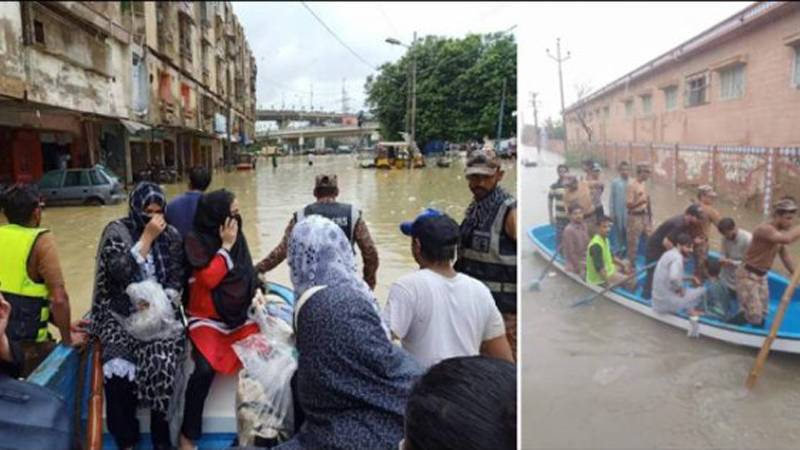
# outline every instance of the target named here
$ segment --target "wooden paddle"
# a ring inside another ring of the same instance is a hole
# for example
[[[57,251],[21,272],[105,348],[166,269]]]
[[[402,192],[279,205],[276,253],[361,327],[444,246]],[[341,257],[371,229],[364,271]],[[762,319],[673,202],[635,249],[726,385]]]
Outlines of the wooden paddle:
[[[796,289],[798,282],[800,282],[800,267],[796,268],[789,284],[782,297],[777,311],[771,327],[770,333],[764,341],[757,357],[754,365],[746,380],[746,386],[748,390],[753,388],[763,368],[771,348],[773,342],[781,325],[787,308]]]
[[[556,258],[559,253],[559,247],[554,252],[548,263],[540,275],[538,279],[531,283],[530,288],[532,290],[540,290],[540,286],[542,282]]]
[[[658,260],[639,269],[632,274],[626,277],[617,283],[609,286],[604,289],[589,296],[572,304],[571,307],[576,307],[581,306],[590,302],[596,298],[608,292],[612,289],[617,287],[627,282],[632,278],[653,267],[658,263]]]
[[[101,346],[99,340],[95,340],[93,344],[92,353],[92,366],[90,392],[88,408],[87,437],[87,448],[90,450],[98,450],[102,448],[103,442],[103,376],[101,356]]]

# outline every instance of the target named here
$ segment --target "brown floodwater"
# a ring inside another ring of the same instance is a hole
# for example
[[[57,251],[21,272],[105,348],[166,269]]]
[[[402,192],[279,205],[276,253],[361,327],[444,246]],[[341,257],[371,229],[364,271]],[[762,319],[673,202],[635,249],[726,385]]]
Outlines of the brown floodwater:
[[[379,301],[384,302],[392,281],[416,268],[410,252],[409,239],[400,233],[398,226],[401,221],[410,219],[427,206],[441,209],[460,221],[471,198],[463,173],[463,160],[457,159],[450,168],[429,167],[424,169],[381,171],[357,168],[356,160],[350,155],[317,156],[313,167],[308,166],[305,157],[278,158],[278,169],[273,169],[267,160],[260,160],[256,172],[215,172],[210,190],[226,187],[238,196],[244,223],[244,229],[255,262],[266,255],[281,239],[293,212],[314,200],[312,193],[315,175],[325,172],[338,174],[341,201],[355,204],[360,207],[378,249],[380,262],[376,292]],[[95,207],[47,207],[44,212],[42,225],[52,230],[56,238],[67,287],[71,300],[73,318],[83,315],[90,307],[94,276],[95,256],[101,232],[108,222],[127,214],[127,203]],[[288,267],[285,262],[268,274],[269,281],[290,285]],[[503,187],[515,193],[516,167],[507,163]],[[184,185],[165,185],[169,199],[185,190]]]
[[[522,294],[521,299],[522,398],[521,443],[524,448],[797,448],[800,435],[800,391],[797,386],[800,369],[800,356],[772,353],[755,389],[748,394],[742,386],[758,351],[704,338],[688,339],[686,333],[601,298],[583,308],[570,308],[571,303],[590,292],[555,272],[546,277],[540,292],[528,291],[523,287],[540,274],[546,262],[534,253],[530,239],[524,238],[521,247]],[[521,200],[521,225],[525,233],[531,226],[547,222],[546,195],[548,186],[555,180],[556,166],[562,159],[556,155],[544,152],[540,167],[520,168]],[[669,186],[652,185],[654,213],[658,221],[678,213],[687,206],[691,192],[673,192]],[[731,215],[749,229],[763,218],[756,212],[742,209],[736,210],[724,204],[718,206],[723,214]],[[523,148],[519,159],[536,159],[535,151]],[[797,258],[800,245],[792,245],[792,254]]]

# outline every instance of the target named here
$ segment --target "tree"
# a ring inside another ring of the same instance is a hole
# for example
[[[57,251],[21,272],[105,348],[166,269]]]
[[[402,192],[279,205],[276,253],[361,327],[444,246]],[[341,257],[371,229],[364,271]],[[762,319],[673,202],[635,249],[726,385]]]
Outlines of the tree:
[[[428,36],[418,41],[414,49],[417,61],[417,98],[416,135],[421,148],[429,140],[443,140],[458,142],[481,138],[486,135],[494,137],[496,133],[503,81],[507,82],[506,99],[502,127],[506,136],[516,129],[516,121],[512,114],[516,104],[516,58],[517,46],[513,36],[496,33],[485,35],[470,34],[460,39]],[[379,121],[382,135],[387,139],[397,139],[406,128],[408,84],[410,80],[411,56],[408,51],[398,62],[382,64],[377,75],[368,77],[365,87],[370,112]]]
[[[574,114],[576,121],[584,132],[586,136],[587,141],[591,142],[593,137],[593,129],[590,123],[591,119],[590,114],[590,109],[586,99],[592,91],[591,87],[585,83],[580,83],[575,85],[577,100],[575,104]]]
[[[563,124],[561,120],[555,121],[549,116],[545,121],[544,128],[546,129],[548,138],[551,139],[556,139],[563,140],[565,133]]]

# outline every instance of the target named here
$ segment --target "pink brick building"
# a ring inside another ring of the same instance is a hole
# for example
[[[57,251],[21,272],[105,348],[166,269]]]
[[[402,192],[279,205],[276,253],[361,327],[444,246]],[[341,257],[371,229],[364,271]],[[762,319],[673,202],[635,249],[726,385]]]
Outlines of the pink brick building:
[[[728,19],[716,25],[595,92],[565,110],[569,148],[585,148],[611,163],[622,159],[652,162],[657,180],[692,185],[709,183],[743,203],[764,209],[776,196],[789,193],[800,194],[800,73],[800,4],[791,2],[756,2]]]

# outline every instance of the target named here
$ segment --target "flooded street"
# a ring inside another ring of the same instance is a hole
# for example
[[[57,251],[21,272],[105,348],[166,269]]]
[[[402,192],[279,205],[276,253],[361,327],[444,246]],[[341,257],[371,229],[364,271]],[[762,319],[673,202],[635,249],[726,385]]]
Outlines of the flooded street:
[[[314,167],[307,167],[306,157],[286,157],[278,159],[279,168],[273,169],[267,160],[260,160],[256,172],[215,172],[210,190],[224,187],[234,192],[239,199],[246,234],[255,263],[279,243],[293,212],[315,200],[312,194],[315,175],[321,172],[338,174],[341,201],[355,204],[363,210],[363,214],[379,252],[380,264],[377,276],[378,285],[376,291],[379,301],[384,302],[390,286],[394,280],[416,268],[410,252],[409,239],[400,233],[398,226],[401,221],[413,218],[422,208],[430,206],[441,209],[460,221],[472,196],[463,177],[463,161],[458,160],[449,168],[437,168],[431,159],[428,169],[381,171],[357,168],[354,159],[348,155],[317,157]],[[49,207],[44,210],[42,225],[54,231],[72,307],[72,317],[78,317],[88,311],[91,301],[96,249],[102,230],[108,222],[127,214],[127,203],[112,206],[94,207]],[[266,275],[270,281],[290,285],[288,267],[285,262]],[[516,170],[511,164],[506,164],[506,176],[502,184],[511,192],[515,192]],[[169,200],[185,190],[185,185],[166,185]]]
[[[685,333],[601,298],[583,308],[570,308],[574,301],[587,295],[588,291],[561,275],[545,277],[540,293],[522,289],[522,424],[522,448],[796,448],[800,433],[797,425],[800,420],[800,356],[772,353],[755,389],[749,395],[744,388],[744,381],[754,361],[757,351],[715,341],[708,338],[688,339]],[[521,168],[521,225],[524,233],[533,225],[546,222],[547,189],[554,180],[559,156],[545,153],[539,167]],[[682,211],[688,204],[691,192],[675,193],[667,186],[658,186],[652,196],[657,223]],[[534,253],[530,240],[524,237],[521,247],[522,287],[540,275],[546,261]],[[718,205],[723,215],[731,215],[748,230],[763,219],[759,213]],[[523,148],[519,160],[536,159],[535,151]],[[795,258],[800,257],[797,244],[790,248]],[[714,236],[713,250],[718,248],[718,236]]]

